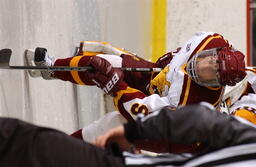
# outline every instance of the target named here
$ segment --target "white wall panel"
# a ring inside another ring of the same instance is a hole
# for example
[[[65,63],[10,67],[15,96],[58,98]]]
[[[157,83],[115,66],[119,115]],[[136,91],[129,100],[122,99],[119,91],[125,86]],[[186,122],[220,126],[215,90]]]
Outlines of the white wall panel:
[[[0,0],[0,48],[13,48],[13,54],[11,61],[11,65],[23,65],[23,53],[26,48],[34,48],[38,46],[47,48],[50,54],[58,58],[62,58],[71,56],[75,47],[82,40],[100,40],[101,35],[99,21],[99,9],[96,0],[32,0]],[[77,96],[76,89],[72,84],[60,81],[47,81],[40,78],[30,78],[25,71],[16,71],[0,70],[0,116],[14,117],[41,125],[53,127],[69,133],[80,127],[79,122],[83,123],[85,121],[78,121],[78,113],[81,111],[79,107],[81,102],[76,99],[80,97]],[[81,100],[82,103],[89,108],[82,107],[83,111],[91,112],[93,110],[100,111],[100,101],[95,100],[90,102]],[[82,96],[87,98],[101,96],[101,92],[95,88],[88,90],[82,88],[78,88],[83,95]]]
[[[167,27],[168,31],[167,46],[168,50],[172,50],[184,44],[188,38],[189,38],[196,32],[202,31],[206,31],[217,32],[223,34],[227,39],[233,43],[236,48],[240,50],[244,53],[246,52],[246,0],[167,0],[168,4],[168,10]]]

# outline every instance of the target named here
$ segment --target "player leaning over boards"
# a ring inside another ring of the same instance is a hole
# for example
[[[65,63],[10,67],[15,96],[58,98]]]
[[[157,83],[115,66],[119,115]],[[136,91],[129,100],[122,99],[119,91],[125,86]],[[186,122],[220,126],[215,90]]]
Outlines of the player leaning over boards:
[[[45,79],[56,78],[70,81],[77,84],[86,85],[96,85],[102,88],[105,88],[105,92],[113,95],[116,106],[119,110],[127,119],[131,119],[139,113],[149,113],[160,109],[164,106],[169,105],[175,106],[196,103],[203,100],[209,102],[217,107],[222,93],[224,85],[233,85],[243,79],[245,75],[244,56],[241,52],[234,50],[230,44],[221,35],[214,33],[198,33],[193,37],[181,48],[174,52],[170,52],[163,56],[155,63],[148,62],[131,54],[113,47],[106,43],[94,42],[85,42],[77,56],[64,59],[57,59],[55,62],[47,56],[45,49],[36,49],[35,61],[37,65],[45,64],[59,66],[94,66],[95,72],[78,72],[74,71],[68,72],[62,71],[51,72],[49,76],[45,75],[50,73],[47,71],[42,71],[42,75]],[[128,72],[123,72],[117,69],[111,68],[110,63],[114,67],[158,67],[165,68],[158,75],[150,73]],[[118,75],[116,83],[112,81],[112,86],[106,85],[113,77]],[[158,101],[157,105],[154,101]]]
[[[155,111],[158,111],[164,107],[169,105],[175,107],[179,105],[194,104],[202,101],[206,101],[218,108],[224,89],[225,85],[234,85],[245,77],[245,72],[244,55],[240,52],[234,49],[231,44],[220,35],[216,33],[203,32],[197,34],[187,41],[185,45],[173,52],[168,53],[159,59],[156,63],[152,63],[119,49],[113,47],[107,43],[95,42],[82,42],[78,56],[52,61],[47,54],[46,49],[37,48],[35,54],[35,64],[40,65],[69,66],[93,66],[94,72],[50,72],[42,71],[42,75],[44,79],[56,78],[78,84],[87,85],[96,85],[101,88],[107,93],[113,95],[115,105],[120,113],[128,120],[135,118],[139,113],[148,114]],[[123,71],[111,67],[159,67],[164,69],[159,73],[121,72]]]

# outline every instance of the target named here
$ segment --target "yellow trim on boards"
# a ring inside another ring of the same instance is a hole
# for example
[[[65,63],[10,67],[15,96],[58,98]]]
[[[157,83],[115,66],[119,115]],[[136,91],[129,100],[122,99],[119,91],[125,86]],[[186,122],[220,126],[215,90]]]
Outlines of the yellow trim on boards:
[[[151,33],[152,42],[151,40],[152,46],[152,53],[151,58],[152,62],[154,62],[160,57],[165,54],[166,50],[166,36],[167,14],[167,0],[152,0],[152,35]]]

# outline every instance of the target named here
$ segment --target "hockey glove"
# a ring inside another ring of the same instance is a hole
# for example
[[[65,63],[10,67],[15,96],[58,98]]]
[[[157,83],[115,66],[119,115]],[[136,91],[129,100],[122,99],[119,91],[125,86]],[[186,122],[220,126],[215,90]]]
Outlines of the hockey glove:
[[[103,90],[106,94],[110,94],[113,96],[115,96],[117,91],[122,90],[127,88],[127,84],[123,81],[124,74],[123,73],[120,69],[114,69],[110,63],[106,60],[100,57],[94,56],[90,58],[89,63],[91,64],[88,64],[94,68],[95,69],[91,72],[88,72],[88,75],[97,86]]]

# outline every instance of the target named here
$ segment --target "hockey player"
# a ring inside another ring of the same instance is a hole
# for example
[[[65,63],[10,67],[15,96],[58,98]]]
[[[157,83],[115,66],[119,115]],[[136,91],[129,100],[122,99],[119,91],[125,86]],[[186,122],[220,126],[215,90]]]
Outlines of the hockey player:
[[[111,130],[95,142],[100,147],[110,146],[105,150],[101,149],[86,142],[84,143],[58,131],[48,128],[35,126],[19,120],[8,118],[0,118],[0,134],[1,138],[0,153],[0,167],[85,167],[110,167],[149,166],[153,167],[162,166],[184,167],[211,166],[239,166],[254,167],[256,163],[256,130],[254,126],[248,122],[244,124],[238,118],[217,112],[211,107],[202,103],[199,105],[187,106],[179,108],[175,111],[166,107],[160,112],[156,112],[149,116],[136,121],[132,121],[128,123]],[[150,156],[134,154],[127,152],[122,152],[118,150],[118,144],[123,151],[129,148],[136,140],[144,138],[148,140],[165,139],[170,141],[174,141],[186,144],[194,143],[196,141],[203,143],[207,146],[207,150],[198,155],[184,154],[165,154],[158,156]]]
[[[231,44],[220,35],[216,33],[209,33],[203,32],[197,34],[193,37],[182,47],[173,52],[168,53],[162,57],[155,63],[151,63],[129,53],[114,47],[106,43],[96,42],[82,42],[78,56],[62,59],[58,59],[55,61],[47,55],[46,49],[41,48],[37,48],[35,52],[35,64],[40,65],[69,66],[92,66],[94,71],[79,72],[75,71],[68,72],[64,71],[56,71],[54,72],[42,71],[43,78],[48,79],[56,78],[78,84],[85,85],[96,85],[104,90],[105,93],[111,94],[114,98],[114,103],[120,113],[128,120],[132,120],[137,114],[142,113],[147,114],[159,110],[165,106],[170,105],[174,107],[182,105],[197,103],[201,101],[206,101],[218,107],[225,85],[234,85],[245,77],[245,70],[244,55],[240,52],[234,49]],[[159,67],[164,69],[160,73],[124,72],[115,67]]]
[[[139,113],[148,114],[160,110],[164,107],[169,105],[175,108],[180,105],[194,104],[202,101],[206,101],[218,108],[221,98],[223,94],[225,85],[234,85],[245,77],[245,72],[244,55],[240,52],[234,49],[232,45],[219,34],[215,33],[203,32],[197,34],[186,42],[184,46],[173,52],[168,53],[162,57],[155,63],[148,62],[123,50],[113,47],[107,43],[95,42],[82,42],[78,56],[63,59],[59,59],[54,62],[48,58],[46,50],[41,48],[36,49],[35,56],[35,64],[40,65],[69,66],[92,66],[94,71],[79,72],[75,71],[67,72],[61,72],[57,71],[49,73],[42,70],[42,77],[46,79],[56,78],[82,85],[96,85],[104,90],[105,93],[111,94],[114,98],[114,103],[120,113],[128,120],[133,120]],[[112,67],[159,67],[164,69],[159,73],[151,73],[123,72],[117,68]]]

